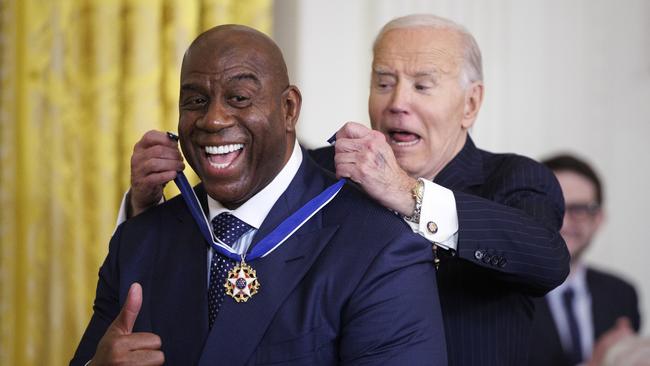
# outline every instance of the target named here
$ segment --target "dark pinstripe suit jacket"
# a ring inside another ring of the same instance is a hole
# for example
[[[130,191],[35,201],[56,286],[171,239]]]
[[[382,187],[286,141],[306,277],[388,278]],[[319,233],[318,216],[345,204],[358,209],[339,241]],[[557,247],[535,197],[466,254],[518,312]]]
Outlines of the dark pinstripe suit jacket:
[[[634,329],[638,331],[640,327],[640,317],[638,307],[638,297],[633,286],[619,277],[588,267],[586,275],[587,287],[591,297],[592,309],[592,318],[594,330],[594,341],[613,326],[618,318],[624,316],[629,318]],[[572,366],[565,356],[554,320],[547,302],[545,298],[540,298],[536,300],[536,310],[528,366]]]
[[[459,230],[457,251],[453,253],[443,253],[438,274],[439,289],[447,342],[449,365],[522,365],[526,363],[534,309],[532,297],[543,295],[563,282],[569,272],[569,254],[565,244],[558,232],[562,223],[564,205],[560,187],[551,171],[533,160],[513,154],[495,154],[477,149],[469,136],[466,144],[456,157],[435,177],[434,182],[452,190],[456,200],[459,223]],[[333,148],[327,147],[310,152],[312,157],[325,167],[333,171]]]

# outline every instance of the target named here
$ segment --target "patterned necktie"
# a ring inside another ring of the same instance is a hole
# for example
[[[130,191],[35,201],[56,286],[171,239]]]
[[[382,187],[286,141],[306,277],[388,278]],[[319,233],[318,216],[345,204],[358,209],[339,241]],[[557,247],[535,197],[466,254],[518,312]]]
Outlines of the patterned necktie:
[[[569,287],[562,295],[563,303],[570,333],[571,343],[571,348],[567,351],[567,355],[572,365],[578,364],[583,361],[580,334],[576,314],[573,305],[575,294],[573,289]]]
[[[210,329],[214,323],[225,294],[225,289],[224,284],[227,278],[228,272],[233,265],[234,261],[214,251],[211,262],[210,269],[210,278],[208,292],[208,307],[209,325]],[[241,236],[253,228],[229,213],[225,212],[216,216],[212,221],[213,229],[216,237],[231,247]]]

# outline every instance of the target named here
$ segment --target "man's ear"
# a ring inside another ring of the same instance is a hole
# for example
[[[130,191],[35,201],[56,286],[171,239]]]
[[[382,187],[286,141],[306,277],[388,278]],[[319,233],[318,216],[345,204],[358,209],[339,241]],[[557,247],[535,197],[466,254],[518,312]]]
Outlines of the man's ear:
[[[482,104],[484,91],[484,84],[480,81],[476,81],[471,84],[467,89],[465,93],[464,109],[463,114],[462,126],[464,129],[468,129],[472,127],[477,117]]]
[[[293,85],[289,85],[284,91],[282,95],[282,114],[284,118],[285,122],[286,132],[295,132],[295,127],[299,117],[301,106],[302,99],[301,94],[298,88]]]

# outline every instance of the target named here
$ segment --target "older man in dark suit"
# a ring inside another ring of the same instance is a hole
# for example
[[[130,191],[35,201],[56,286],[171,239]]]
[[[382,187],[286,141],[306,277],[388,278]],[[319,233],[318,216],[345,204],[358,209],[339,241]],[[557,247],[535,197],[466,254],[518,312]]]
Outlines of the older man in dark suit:
[[[127,221],[118,228],[111,241],[109,253],[100,270],[93,316],[71,364],[98,364],[241,365],[276,364],[307,365],[443,365],[447,363],[443,329],[430,248],[422,238],[406,230],[403,222],[354,188],[325,174],[305,156],[296,142],[295,129],[302,99],[297,88],[289,83],[286,68],[278,47],[265,35],[247,27],[230,25],[213,28],[197,38],[186,52],[182,65],[179,128],[182,151],[203,182],[194,190],[184,191],[185,203],[179,196]]]
[[[563,206],[559,186],[550,171],[531,159],[511,154],[494,154],[476,148],[467,132],[476,120],[483,98],[483,88],[480,51],[473,38],[463,27],[445,19],[427,15],[415,15],[396,19],[385,25],[375,40],[369,101],[370,120],[373,130],[356,123],[349,123],[338,132],[335,148],[316,150],[314,155],[343,177],[349,177],[383,205],[402,214],[413,230],[431,241],[439,263],[438,278],[450,365],[521,365],[525,363],[534,309],[532,296],[542,296],[563,281],[568,272],[569,257],[566,246],[558,232],[562,222]]]
[[[359,123],[349,122],[337,133],[335,146],[311,151],[311,155],[323,166],[358,183],[364,191],[384,206],[402,215],[411,230],[429,240],[435,255],[450,365],[521,365],[526,362],[534,309],[533,297],[543,295],[564,281],[569,271],[569,255],[565,244],[558,232],[562,223],[563,203],[558,182],[549,170],[533,160],[513,154],[494,154],[477,148],[468,133],[480,110],[484,92],[480,51],[472,35],[463,27],[446,19],[430,15],[411,15],[393,20],[384,26],[375,40],[369,101],[370,129]],[[136,145],[132,167],[132,189],[127,201],[135,214],[157,203],[162,194],[161,186],[182,163],[174,156],[176,147],[159,132],[150,132]]]

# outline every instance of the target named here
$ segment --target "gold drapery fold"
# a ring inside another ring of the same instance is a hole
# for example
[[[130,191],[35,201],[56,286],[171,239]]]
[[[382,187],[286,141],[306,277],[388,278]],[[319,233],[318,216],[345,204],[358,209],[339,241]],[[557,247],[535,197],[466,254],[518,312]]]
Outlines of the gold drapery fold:
[[[224,23],[246,24],[268,33],[271,21],[271,0],[0,0],[0,365],[67,365],[90,317],[99,266],[106,254],[120,200],[129,183],[130,156],[135,142],[149,129],[176,131],[180,63],[184,51],[194,37],[207,28]]]

